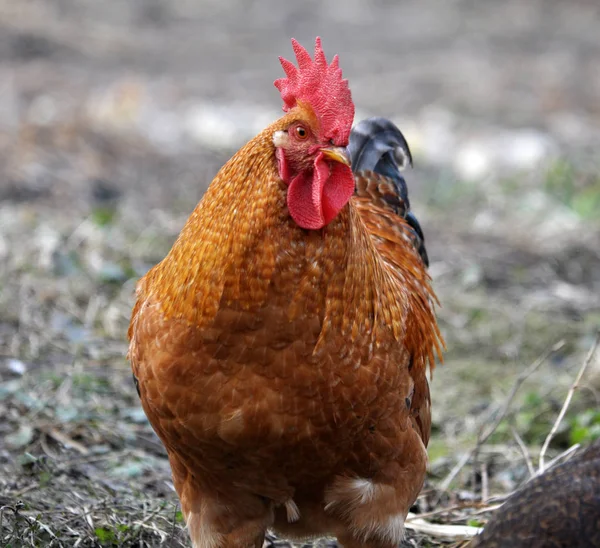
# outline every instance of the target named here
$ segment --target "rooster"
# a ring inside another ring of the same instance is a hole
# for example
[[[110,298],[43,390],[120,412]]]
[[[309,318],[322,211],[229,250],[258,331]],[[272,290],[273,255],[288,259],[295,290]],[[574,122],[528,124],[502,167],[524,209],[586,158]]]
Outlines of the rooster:
[[[274,81],[283,101],[284,115],[240,149],[220,170],[185,225],[168,255],[139,281],[129,332],[129,357],[145,413],[168,452],[174,482],[194,548],[261,547],[268,528],[291,539],[333,535],[347,548],[392,548],[402,539],[406,514],[421,489],[425,475],[430,424],[430,403],[426,369],[442,345],[433,310],[434,298],[423,261],[417,248],[405,198],[393,179],[364,171],[354,179],[347,149],[355,109],[347,81],[343,79],[336,55],[329,65],[317,37],[314,58],[296,41],[292,41],[298,64],[279,58],[287,77]]]

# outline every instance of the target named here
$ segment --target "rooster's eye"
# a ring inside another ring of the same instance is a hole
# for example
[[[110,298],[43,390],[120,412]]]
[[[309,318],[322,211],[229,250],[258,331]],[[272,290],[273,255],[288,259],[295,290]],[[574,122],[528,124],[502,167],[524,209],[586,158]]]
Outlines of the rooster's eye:
[[[308,134],[307,130],[303,127],[301,126],[297,126],[295,129],[296,134],[299,139],[303,139],[302,140],[307,138]]]

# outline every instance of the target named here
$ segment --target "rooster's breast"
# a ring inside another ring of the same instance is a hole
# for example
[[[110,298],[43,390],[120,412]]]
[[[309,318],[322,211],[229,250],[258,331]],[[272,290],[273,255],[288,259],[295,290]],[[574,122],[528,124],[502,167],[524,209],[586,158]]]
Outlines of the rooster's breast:
[[[317,314],[303,314],[290,321],[290,299],[275,299],[259,310],[248,311],[222,306],[210,327],[199,329],[182,320],[144,322],[141,316],[138,327],[153,344],[136,354],[137,372],[146,412],[166,446],[202,465],[207,474],[235,474],[242,481],[258,468],[286,478],[292,484],[304,483],[350,469],[364,477],[373,476],[380,464],[392,459],[402,449],[398,437],[409,427],[408,404],[415,385],[407,371],[407,356],[402,346],[381,334],[376,350],[367,351],[373,341],[350,340],[334,332],[323,336],[323,319]],[[260,481],[269,482],[266,472]]]

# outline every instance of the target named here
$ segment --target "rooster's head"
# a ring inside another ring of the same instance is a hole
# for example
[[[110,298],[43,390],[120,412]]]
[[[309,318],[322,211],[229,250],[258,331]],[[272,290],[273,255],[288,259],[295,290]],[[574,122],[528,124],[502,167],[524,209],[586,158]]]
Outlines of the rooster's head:
[[[281,178],[288,185],[287,202],[291,216],[300,227],[307,229],[319,229],[330,223],[349,200],[354,191],[354,180],[350,167],[350,159],[346,150],[354,116],[354,108],[347,80],[343,79],[336,55],[328,65],[320,41],[317,37],[313,61],[307,51],[297,41],[291,40],[298,64],[298,68],[287,59],[279,58],[287,77],[275,81],[284,102],[283,110],[287,112],[285,129],[274,132],[273,138]]]

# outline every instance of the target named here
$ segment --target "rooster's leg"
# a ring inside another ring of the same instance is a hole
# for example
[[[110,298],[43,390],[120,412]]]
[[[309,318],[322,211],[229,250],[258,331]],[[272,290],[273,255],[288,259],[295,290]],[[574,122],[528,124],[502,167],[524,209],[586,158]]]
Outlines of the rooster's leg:
[[[221,511],[215,512],[219,505],[216,501],[212,501],[208,504],[202,504],[193,511],[188,511],[183,504],[184,513],[186,517],[188,529],[194,548],[261,548],[264,542],[266,531],[273,523],[273,513],[272,504],[265,504],[263,512],[253,512],[250,517],[246,508],[221,507]]]
[[[191,514],[188,518],[188,528],[192,542],[194,548],[261,548],[264,542],[268,521],[264,519],[258,519],[247,521],[241,524],[233,530],[227,533],[221,533],[211,524],[206,523],[199,514]]]
[[[266,531],[274,523],[274,503],[268,498],[230,487],[224,492],[199,482],[194,471],[199,466],[186,465],[182,458],[173,452],[169,456],[171,464],[174,484],[180,499],[183,513],[194,548],[261,548],[264,542]]]

